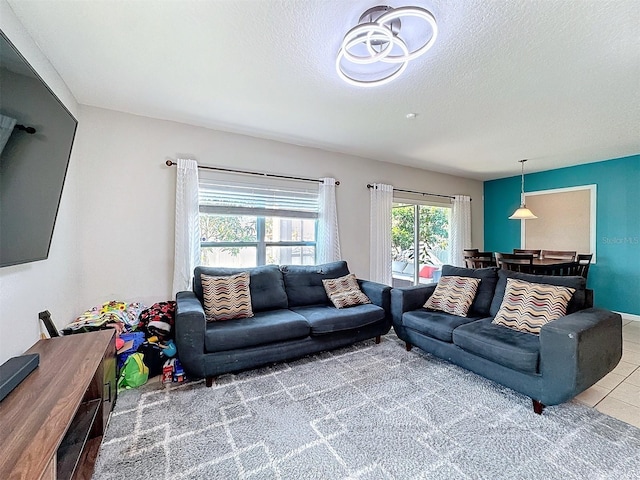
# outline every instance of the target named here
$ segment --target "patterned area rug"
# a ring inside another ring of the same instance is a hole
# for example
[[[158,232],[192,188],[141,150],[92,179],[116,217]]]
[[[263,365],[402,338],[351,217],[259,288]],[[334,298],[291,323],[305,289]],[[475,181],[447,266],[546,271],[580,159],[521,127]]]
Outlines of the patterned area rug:
[[[94,479],[314,479],[566,479],[640,479],[640,430],[575,402],[546,408],[542,417],[533,413],[530,399],[476,375],[415,349],[407,353],[395,335],[387,335],[379,346],[370,341],[347,348],[236,375],[221,376],[212,388],[206,388],[202,381],[164,388],[156,377],[141,388],[120,393],[96,465]]]

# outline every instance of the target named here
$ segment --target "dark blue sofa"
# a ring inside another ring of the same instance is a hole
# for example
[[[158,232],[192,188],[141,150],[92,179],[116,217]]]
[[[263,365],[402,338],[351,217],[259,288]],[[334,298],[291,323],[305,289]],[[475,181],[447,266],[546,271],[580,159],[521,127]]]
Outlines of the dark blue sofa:
[[[582,277],[569,277],[533,275],[493,268],[469,269],[444,265],[441,276],[453,275],[480,278],[480,283],[468,317],[461,317],[438,311],[431,311],[422,307],[435,289],[436,284],[393,289],[391,293],[391,305],[394,329],[399,338],[405,341],[408,351],[414,345],[429,353],[463,367],[532,398],[534,411],[541,414],[545,405],[555,405],[567,401],[596,383],[617,365],[622,355],[622,320],[619,314],[603,309],[593,308],[593,294]],[[567,315],[543,326],[539,335],[525,333],[491,323],[501,304],[505,293],[507,278],[516,278],[530,282],[565,286],[577,289],[567,307]]]
[[[206,379],[207,386],[211,386],[214,377],[221,374],[239,371],[275,362],[285,361],[321,351],[342,347],[373,337],[377,341],[391,329],[390,298],[390,286],[358,279],[359,287],[373,303],[341,309],[336,308],[330,303],[321,280],[337,278],[349,274],[347,262],[341,261],[317,266],[273,265],[242,269],[195,267],[192,291],[179,292],[176,297],[175,340],[180,360],[188,376]],[[251,300],[254,317],[206,323],[202,300],[203,296],[201,274],[214,276],[231,275],[249,270]]]

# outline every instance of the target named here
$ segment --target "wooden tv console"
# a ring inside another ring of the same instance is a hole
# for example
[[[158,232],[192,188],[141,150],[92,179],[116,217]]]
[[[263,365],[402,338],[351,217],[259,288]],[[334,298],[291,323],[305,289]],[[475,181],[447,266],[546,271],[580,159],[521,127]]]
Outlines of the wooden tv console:
[[[20,479],[30,480],[45,479],[74,479],[91,478],[96,457],[117,394],[115,332],[111,329],[100,331],[53,338],[39,341],[25,353],[40,353],[40,365],[0,403],[0,480]]]

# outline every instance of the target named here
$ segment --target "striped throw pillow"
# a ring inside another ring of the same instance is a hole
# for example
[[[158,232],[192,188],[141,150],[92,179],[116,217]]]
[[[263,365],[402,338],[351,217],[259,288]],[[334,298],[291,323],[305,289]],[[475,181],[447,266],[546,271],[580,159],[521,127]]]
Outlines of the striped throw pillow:
[[[355,274],[348,274],[348,275],[334,279],[322,280],[322,282],[328,297],[335,307],[339,309],[359,305],[371,303],[371,301],[361,290],[357,282]]]
[[[203,290],[203,299],[205,314],[207,321],[218,321],[243,318],[253,317],[250,292],[249,288],[250,280],[250,276],[248,272],[243,272],[238,274],[229,276],[212,276],[201,274],[201,278]]]
[[[435,290],[424,305],[424,308],[446,312],[457,316],[466,317],[469,309],[474,300],[480,279],[476,278],[456,276],[445,276],[440,278]]]
[[[504,326],[521,331],[538,335],[542,326],[565,315],[568,303],[571,299],[575,289],[567,287],[544,284],[531,283],[521,280],[508,278],[505,293],[502,303],[492,323]]]

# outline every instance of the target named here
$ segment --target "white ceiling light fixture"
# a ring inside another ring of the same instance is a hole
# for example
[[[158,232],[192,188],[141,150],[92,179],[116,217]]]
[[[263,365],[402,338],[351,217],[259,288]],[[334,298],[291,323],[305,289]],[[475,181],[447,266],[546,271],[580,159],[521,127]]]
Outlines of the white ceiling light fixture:
[[[423,54],[432,47],[437,37],[438,29],[434,16],[428,11],[419,7],[406,7],[394,8],[387,6],[377,6],[369,9],[361,15],[358,25],[348,31],[343,40],[336,59],[336,71],[343,80],[352,85],[363,87],[379,86],[390,82],[402,74],[407,67],[409,62]]]
[[[520,207],[508,218],[511,219],[523,220],[534,219],[539,218],[533,214],[526,206],[525,202],[524,187],[524,163],[528,160],[524,159],[519,161],[521,164],[521,200]]]

